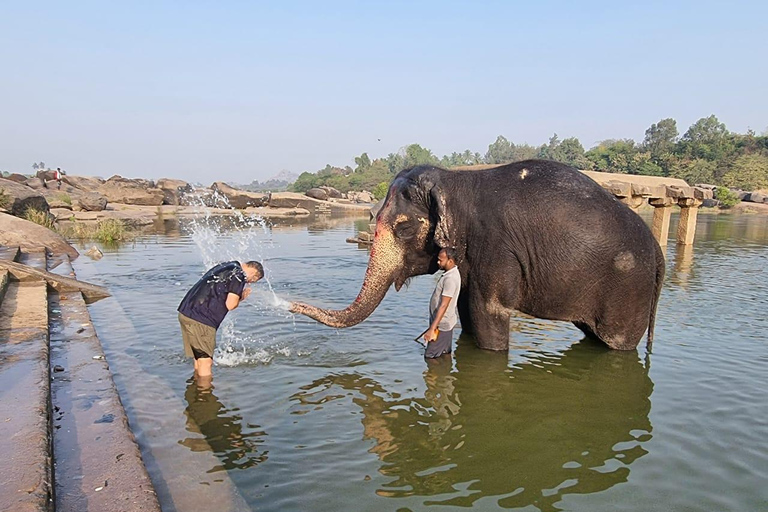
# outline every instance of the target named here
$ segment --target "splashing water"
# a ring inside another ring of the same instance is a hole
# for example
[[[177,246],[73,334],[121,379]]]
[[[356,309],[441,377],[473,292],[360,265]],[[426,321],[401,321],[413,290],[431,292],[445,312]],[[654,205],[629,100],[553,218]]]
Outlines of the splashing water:
[[[231,206],[227,198],[217,191],[207,197],[198,189],[184,196],[199,209],[199,215],[192,219],[190,225],[192,239],[198,248],[206,271],[220,262],[235,260],[242,262],[253,260],[261,261],[264,267],[264,280],[268,289],[267,293],[252,294],[248,301],[241,303],[256,309],[260,312],[273,316],[277,314],[287,318],[294,318],[289,312],[290,302],[277,295],[270,281],[270,271],[266,262],[266,252],[274,246],[266,220],[259,216],[248,216]],[[276,355],[291,356],[291,350],[285,347],[270,346],[271,340],[258,339],[237,331],[232,317],[228,315],[220,327],[220,340],[214,354],[215,363],[227,366],[235,366],[245,364],[268,364]],[[231,214],[223,223],[209,205],[229,210]]]

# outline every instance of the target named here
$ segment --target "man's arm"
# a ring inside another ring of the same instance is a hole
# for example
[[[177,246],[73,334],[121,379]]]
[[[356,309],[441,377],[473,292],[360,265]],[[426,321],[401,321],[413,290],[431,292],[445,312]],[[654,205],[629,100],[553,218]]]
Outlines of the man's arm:
[[[229,292],[227,296],[226,303],[225,303],[227,310],[231,311],[237,307],[241,301],[241,297],[235,293]]]
[[[245,287],[241,295],[231,292],[228,293],[226,301],[226,306],[229,311],[233,310],[238,306],[240,302],[244,300],[250,295],[251,291],[250,287]]]
[[[431,342],[436,340],[437,336],[436,331],[438,326],[449,306],[452,297],[448,296],[442,295],[440,304],[436,313],[433,321],[429,328],[425,334],[424,337],[427,342]]]

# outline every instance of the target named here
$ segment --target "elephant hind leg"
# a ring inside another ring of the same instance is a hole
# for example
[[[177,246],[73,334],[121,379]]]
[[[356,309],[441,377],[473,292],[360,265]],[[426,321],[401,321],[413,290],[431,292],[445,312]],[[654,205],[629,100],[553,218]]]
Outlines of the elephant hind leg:
[[[597,336],[589,325],[583,322],[576,321],[571,322],[585,334],[585,335],[595,339],[599,339],[599,337]]]
[[[606,321],[603,319],[598,319],[593,326],[585,322],[573,321],[574,325],[587,335],[601,341],[613,350],[634,350],[639,343],[646,329],[646,325],[641,322],[631,320],[622,316],[614,321]]]

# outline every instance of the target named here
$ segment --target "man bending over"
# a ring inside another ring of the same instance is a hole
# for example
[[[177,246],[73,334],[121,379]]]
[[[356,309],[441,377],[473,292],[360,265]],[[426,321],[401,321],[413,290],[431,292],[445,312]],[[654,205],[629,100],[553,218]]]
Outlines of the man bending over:
[[[235,308],[250,295],[251,289],[245,287],[246,283],[255,283],[265,275],[261,263],[252,261],[242,264],[234,260],[217,265],[209,270],[205,274],[187,293],[179,305],[178,309],[184,347],[186,357],[194,357],[194,369],[197,377],[210,378],[212,374],[212,357],[215,347],[217,330],[227,313]]]

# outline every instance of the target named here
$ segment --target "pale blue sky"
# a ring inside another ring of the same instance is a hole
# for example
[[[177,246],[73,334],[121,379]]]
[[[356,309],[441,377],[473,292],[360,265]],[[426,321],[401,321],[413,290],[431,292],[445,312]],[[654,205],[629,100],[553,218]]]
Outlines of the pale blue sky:
[[[561,138],[577,135],[587,149],[605,138],[642,138],[646,127],[664,117],[674,117],[682,134],[694,120],[714,113],[731,131],[765,130],[768,125],[768,67],[765,62],[768,27],[768,2],[643,2],[631,7],[619,2],[196,2],[16,2],[0,2],[0,170],[30,172],[35,160],[66,169],[71,174],[157,178],[166,176],[207,183],[220,179],[243,182],[270,177],[281,170],[316,171],[328,163],[344,166],[364,150],[374,159],[415,141],[441,155],[466,149],[483,153],[500,133],[515,142],[543,143],[556,131]]]

